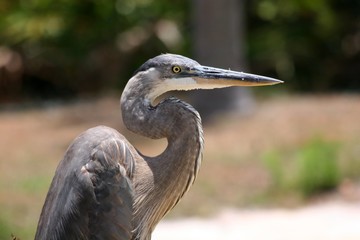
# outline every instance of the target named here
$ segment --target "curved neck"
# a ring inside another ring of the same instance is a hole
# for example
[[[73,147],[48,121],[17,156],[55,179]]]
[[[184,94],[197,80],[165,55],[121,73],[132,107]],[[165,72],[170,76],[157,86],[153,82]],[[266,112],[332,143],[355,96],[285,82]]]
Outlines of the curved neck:
[[[133,132],[152,138],[167,138],[168,145],[164,152],[156,157],[152,158],[144,156],[144,162],[140,162],[135,171],[134,185],[135,185],[135,201],[134,205],[135,213],[134,219],[135,233],[139,236],[135,239],[147,239],[143,237],[149,235],[155,226],[166,213],[171,210],[188,190],[196,178],[201,162],[203,143],[201,120],[197,111],[188,104],[174,98],[170,98],[166,99],[153,108],[150,103],[151,101],[144,96],[133,98],[125,91],[122,97],[121,104],[124,123]]]

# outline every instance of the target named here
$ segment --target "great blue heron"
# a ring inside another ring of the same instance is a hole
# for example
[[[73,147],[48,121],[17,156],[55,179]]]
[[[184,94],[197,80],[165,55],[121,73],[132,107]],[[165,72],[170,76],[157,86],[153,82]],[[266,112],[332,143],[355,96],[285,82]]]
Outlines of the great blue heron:
[[[70,146],[58,166],[43,207],[35,238],[43,240],[62,239],[103,239],[150,240],[152,231],[164,215],[176,205],[193,183],[199,170],[202,158],[203,140],[201,120],[197,111],[190,105],[176,98],[168,98],[155,105],[155,99],[164,93],[173,90],[209,89],[236,86],[256,86],[277,84],[282,81],[268,77],[204,66],[193,60],[179,55],[163,54],[149,60],[142,65],[128,82],[121,97],[121,108],[123,121],[127,128],[136,133],[154,139],[167,138],[168,144],[164,152],[155,157],[147,157],[140,153],[116,130],[103,126],[92,128],[79,135]]]

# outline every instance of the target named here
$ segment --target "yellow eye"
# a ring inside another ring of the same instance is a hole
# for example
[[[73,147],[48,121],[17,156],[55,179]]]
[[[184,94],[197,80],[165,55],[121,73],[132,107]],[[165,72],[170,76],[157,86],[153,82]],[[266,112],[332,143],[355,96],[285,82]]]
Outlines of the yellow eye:
[[[173,66],[172,69],[173,72],[176,73],[180,73],[181,71],[181,67],[177,66]]]

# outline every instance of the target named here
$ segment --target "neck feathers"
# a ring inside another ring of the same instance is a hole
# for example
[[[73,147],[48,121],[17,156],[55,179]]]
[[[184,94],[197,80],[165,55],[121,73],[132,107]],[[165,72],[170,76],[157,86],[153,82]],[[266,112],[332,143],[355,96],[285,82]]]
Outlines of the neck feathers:
[[[134,100],[133,106],[122,104],[123,116],[124,122],[130,130],[145,136],[152,138],[161,138],[166,137],[168,141],[168,145],[164,152],[156,157],[144,157],[144,161],[138,164],[139,167],[135,170],[134,184],[135,184],[134,222],[136,239],[146,239],[146,236],[150,235],[156,225],[166,213],[172,209],[189,189],[193,183],[198,173],[201,164],[203,144],[203,133],[201,123],[201,119],[198,113],[193,107],[186,103],[174,98],[168,98],[163,101],[153,108],[149,101],[138,99]]]

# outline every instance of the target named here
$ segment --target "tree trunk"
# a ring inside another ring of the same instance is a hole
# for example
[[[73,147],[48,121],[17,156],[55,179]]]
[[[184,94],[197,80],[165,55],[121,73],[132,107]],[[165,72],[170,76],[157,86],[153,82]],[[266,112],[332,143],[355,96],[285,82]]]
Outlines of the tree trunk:
[[[244,0],[193,0],[193,21],[194,33],[193,31],[194,53],[195,57],[201,64],[206,65],[243,71],[246,70],[246,64],[244,58],[244,21],[243,6]],[[254,105],[253,97],[249,89],[243,88],[232,88],[228,89],[222,89],[214,90],[210,93],[205,90],[194,93],[193,104],[206,119],[211,119],[212,116],[227,111],[235,111],[239,113],[249,113]]]

